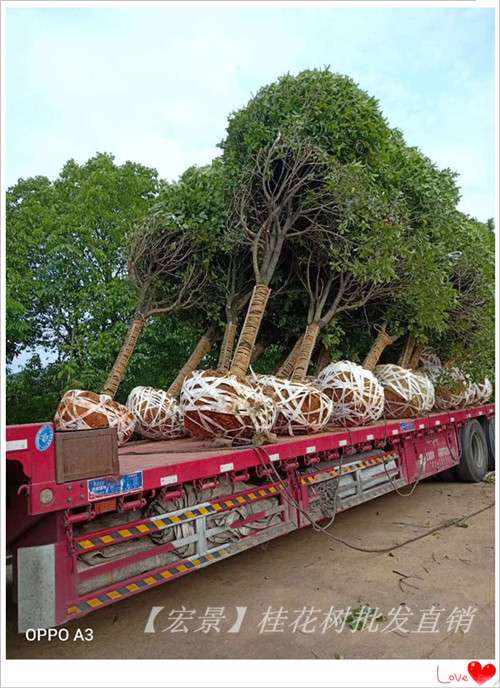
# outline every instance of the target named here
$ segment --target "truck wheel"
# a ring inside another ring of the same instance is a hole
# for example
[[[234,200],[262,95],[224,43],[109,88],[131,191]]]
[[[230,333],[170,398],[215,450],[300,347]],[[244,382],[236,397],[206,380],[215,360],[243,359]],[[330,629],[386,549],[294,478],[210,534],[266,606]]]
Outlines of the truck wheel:
[[[485,424],[483,427],[485,433],[488,450],[488,470],[495,470],[495,416],[485,420]]]
[[[485,434],[480,424],[477,420],[470,420],[461,430],[460,436],[461,452],[460,464],[456,468],[457,478],[463,482],[481,482],[484,478],[488,470],[488,449]]]

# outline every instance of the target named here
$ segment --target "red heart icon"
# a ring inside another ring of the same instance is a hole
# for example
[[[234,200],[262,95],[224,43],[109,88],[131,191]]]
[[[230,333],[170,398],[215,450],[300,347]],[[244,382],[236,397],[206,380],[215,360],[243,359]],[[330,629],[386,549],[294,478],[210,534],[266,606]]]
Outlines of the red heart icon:
[[[486,664],[483,668],[480,662],[476,661],[471,661],[468,665],[468,669],[470,676],[474,679],[477,684],[481,685],[490,679],[496,674],[496,668],[492,663]]]

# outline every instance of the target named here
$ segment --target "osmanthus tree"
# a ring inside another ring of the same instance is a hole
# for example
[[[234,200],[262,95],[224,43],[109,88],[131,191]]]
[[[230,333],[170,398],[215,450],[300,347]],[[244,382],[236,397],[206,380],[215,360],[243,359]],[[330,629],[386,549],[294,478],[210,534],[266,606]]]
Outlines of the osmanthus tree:
[[[307,233],[312,234],[321,226],[321,232],[329,231],[329,224],[323,220],[329,211],[325,206],[333,203],[333,195],[324,193],[331,159],[340,164],[359,163],[369,167],[390,138],[390,131],[378,107],[377,101],[366,94],[350,78],[324,70],[308,70],[296,76],[287,75],[260,90],[245,107],[230,117],[225,140],[221,143],[228,173],[236,179],[236,204],[239,210],[239,227],[250,246],[256,284],[231,367],[231,373],[241,376],[246,373],[252,350],[269,295],[271,282],[285,243]]]
[[[305,378],[319,334],[343,313],[359,309],[370,301],[389,294],[397,280],[396,267],[404,246],[405,233],[400,223],[398,203],[389,198],[373,181],[365,166],[358,163],[339,164],[331,159],[328,181],[329,192],[335,200],[321,220],[329,230],[302,237],[297,244],[297,271],[309,298],[307,326],[303,336],[301,349],[292,376],[293,381],[301,381]]]
[[[325,158],[319,148],[292,135],[279,134],[271,144],[257,152],[241,178],[236,200],[239,218],[239,227],[244,239],[249,243],[255,282],[250,302],[231,365],[230,372],[238,377],[245,377],[270,293],[270,284],[278,265],[285,242],[308,232],[313,233],[317,219],[324,210],[324,205],[331,201],[319,191],[324,185],[326,170]]]
[[[451,310],[455,301],[454,291],[450,279],[450,256],[443,247],[439,254],[424,232],[420,236],[416,230],[409,234],[395,265],[395,277],[390,284],[390,290],[381,298],[376,298],[367,305],[364,315],[367,323],[373,324],[384,323],[386,332],[401,342],[399,357],[396,362],[403,368],[417,368],[420,349],[430,341],[440,337],[448,330]],[[380,337],[382,347],[378,353],[379,359],[389,341],[388,337]]]
[[[251,280],[251,267],[247,252],[243,251],[236,246],[232,246],[220,253],[216,261],[216,285],[222,292],[224,307],[225,320],[223,337],[220,349],[217,368],[222,371],[229,370],[231,364],[238,326],[239,316],[251,297],[252,293]]]
[[[130,254],[128,269],[128,275],[137,292],[137,304],[126,337],[103,387],[103,393],[114,397],[147,319],[154,315],[170,313],[193,308],[201,301],[203,285],[206,277],[201,261],[197,260],[200,251],[199,247],[188,233],[170,224],[170,220],[161,209],[155,209],[149,215],[146,221],[137,227]]]
[[[405,236],[397,268],[397,279],[390,297],[376,304],[370,316],[374,321],[386,320],[390,332],[408,333],[408,337],[403,344],[399,362],[404,367],[414,368],[417,364],[419,349],[431,339],[442,337],[449,327],[455,296],[452,279],[454,264],[454,252],[460,241],[460,215],[456,209],[460,196],[455,173],[449,169],[440,169],[417,148],[407,146],[401,133],[397,130],[392,130],[390,138],[378,160],[378,175],[381,183],[392,197],[399,199],[399,211]]]
[[[487,376],[494,377],[495,347],[495,238],[493,222],[484,223],[458,212],[452,249],[449,254],[450,272],[450,282],[453,293],[453,298],[445,330],[430,334],[429,343],[437,352],[443,362],[452,361],[466,373],[473,381],[480,382]]]
[[[211,348],[218,331],[217,320],[219,307],[215,298],[214,278],[221,252],[220,245],[226,220],[225,180],[220,159],[216,159],[212,164],[204,167],[191,167],[174,183],[163,183],[157,203],[142,226],[138,226],[129,262],[129,275],[137,290],[138,302],[129,331],[104,388],[105,393],[113,395],[124,373],[146,319],[155,315],[191,311],[199,319],[208,323],[206,330],[168,388],[168,393],[174,397],[179,393],[184,378],[192,372]]]

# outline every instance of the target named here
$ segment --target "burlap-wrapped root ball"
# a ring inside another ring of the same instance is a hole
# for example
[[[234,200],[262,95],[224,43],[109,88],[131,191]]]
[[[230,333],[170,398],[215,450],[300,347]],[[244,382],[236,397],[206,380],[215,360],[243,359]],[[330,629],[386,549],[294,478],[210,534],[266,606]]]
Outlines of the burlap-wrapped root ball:
[[[56,430],[63,431],[98,429],[113,427],[117,428],[118,445],[121,446],[129,440],[134,431],[136,422],[132,413],[124,406],[114,401],[107,395],[81,390],[69,390],[62,398],[57,409],[54,420]]]
[[[464,375],[457,367],[452,368],[443,368],[437,376],[435,383],[436,408],[446,411],[448,410],[457,409],[471,404],[471,390]]]
[[[416,371],[412,371],[416,379],[419,386],[420,386],[423,400],[422,405],[422,412],[428,412],[434,408],[435,402],[435,391],[433,383],[425,373],[418,370]]]
[[[276,408],[272,400],[260,391],[230,375],[219,371],[205,370],[195,372],[184,381],[181,393],[181,406],[183,410],[185,428],[196,437],[202,439],[218,437],[231,440],[235,443],[244,443],[259,435],[265,435],[271,431],[276,418]]]
[[[407,369],[397,365],[391,364],[384,364],[376,367],[374,372],[384,389],[384,411],[387,418],[394,419],[415,417],[422,413],[426,404],[426,400],[428,395],[423,384],[414,373]]]
[[[136,430],[144,437],[157,440],[167,440],[181,437],[185,435],[182,411],[176,399],[168,395],[164,390],[143,386],[137,386],[131,391],[127,400],[127,407],[134,415],[137,421]]]
[[[474,406],[479,405],[479,395],[480,397],[479,387],[477,383],[468,383],[465,392],[465,401],[464,406]]]
[[[483,382],[479,383],[472,383],[468,385],[466,392],[466,399],[465,406],[478,406],[487,403],[491,396],[493,390],[492,385],[489,379],[485,378]]]
[[[125,406],[109,398],[106,404],[106,409],[110,412],[108,416],[109,420],[109,427],[116,427],[118,438],[118,446],[122,446],[129,440],[136,428],[136,419],[133,413]]]
[[[293,382],[270,375],[257,375],[255,379],[254,385],[272,399],[276,405],[277,411],[276,420],[273,429],[278,434],[298,435],[319,432],[327,425],[331,416],[332,406],[330,399],[313,385]]]
[[[384,407],[384,395],[382,387],[372,372],[352,362],[344,360],[330,364],[322,370],[315,383],[332,401],[332,422],[343,426],[366,425],[374,422],[382,416]]]

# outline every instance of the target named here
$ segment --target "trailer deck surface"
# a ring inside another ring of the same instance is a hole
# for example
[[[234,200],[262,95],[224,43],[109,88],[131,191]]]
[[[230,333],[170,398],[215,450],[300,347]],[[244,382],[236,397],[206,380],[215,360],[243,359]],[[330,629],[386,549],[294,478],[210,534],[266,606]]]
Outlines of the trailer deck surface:
[[[119,456],[120,472],[125,473],[134,470],[176,465],[192,461],[202,461],[209,458],[232,455],[253,449],[253,445],[233,446],[225,446],[209,440],[199,440],[187,437],[172,440],[160,441],[151,440],[131,442],[119,449]],[[276,442],[264,445],[265,451],[274,451],[284,446],[294,445],[298,439],[308,439],[309,443],[317,438],[329,437],[333,434],[345,432],[345,428],[333,427],[326,431],[306,436],[278,437]],[[366,430],[373,426],[365,426]]]
[[[275,442],[263,445],[265,452],[271,455],[279,453],[281,458],[290,458],[308,452],[308,448],[314,446],[318,451],[343,446],[351,446],[359,442],[392,438],[400,433],[413,432],[468,419],[484,412],[485,406],[468,408],[450,412],[436,412],[417,418],[390,420],[381,420],[373,424],[348,428],[337,426],[330,426],[321,433],[293,436],[279,436]],[[229,447],[215,440],[198,440],[191,437],[164,441],[146,440],[131,442],[119,449],[119,461],[121,473],[167,467],[224,457],[232,459],[238,457],[242,458],[255,457],[253,445],[233,446]],[[493,404],[487,404],[486,408],[493,414]]]

